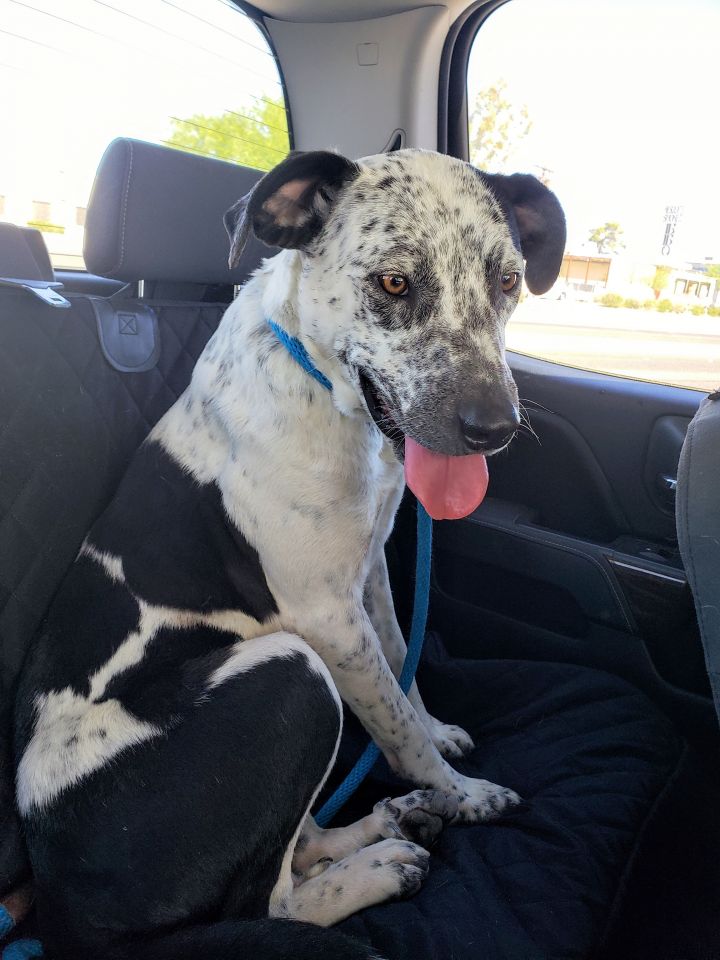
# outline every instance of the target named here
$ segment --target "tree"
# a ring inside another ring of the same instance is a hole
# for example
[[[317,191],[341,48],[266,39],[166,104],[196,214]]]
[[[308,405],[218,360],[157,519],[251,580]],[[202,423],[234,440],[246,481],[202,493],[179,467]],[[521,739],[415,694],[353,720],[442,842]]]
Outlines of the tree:
[[[668,286],[671,272],[671,267],[665,265],[661,265],[655,267],[655,273],[650,283],[650,285],[654,292],[656,301],[658,300],[662,291]]]
[[[171,118],[172,132],[166,144],[206,156],[237,162],[256,169],[269,170],[283,159],[289,151],[289,139],[284,101],[258,98],[254,104],[215,116],[195,114],[186,119]]]
[[[590,242],[595,243],[599,254],[609,252],[613,252],[625,246],[622,236],[624,231],[617,222],[608,221],[601,226],[595,228],[590,232],[589,237]]]
[[[507,97],[507,82],[500,78],[496,83],[479,91],[476,95],[469,119],[469,142],[471,162],[482,169],[498,171],[504,166],[516,144],[530,132],[532,125],[526,105],[515,107]]]

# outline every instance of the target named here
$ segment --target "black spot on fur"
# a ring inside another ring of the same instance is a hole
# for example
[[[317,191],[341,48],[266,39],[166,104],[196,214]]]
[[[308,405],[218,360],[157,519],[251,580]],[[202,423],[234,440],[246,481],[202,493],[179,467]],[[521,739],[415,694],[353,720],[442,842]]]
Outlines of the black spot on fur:
[[[224,510],[219,489],[215,484],[198,484],[158,443],[146,442],[139,450],[111,505],[92,530],[89,539],[98,549],[120,556],[128,585],[136,595],[153,604],[205,612],[216,610],[239,610],[262,622],[277,612],[277,606],[268,586],[256,551],[232,523]]]

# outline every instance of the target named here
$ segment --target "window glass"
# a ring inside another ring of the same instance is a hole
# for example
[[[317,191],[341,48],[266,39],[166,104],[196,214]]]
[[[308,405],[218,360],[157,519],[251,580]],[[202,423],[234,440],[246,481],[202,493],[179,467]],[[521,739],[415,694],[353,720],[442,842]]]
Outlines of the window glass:
[[[543,298],[525,295],[507,329],[507,348],[579,367],[708,390],[720,384],[720,191],[712,94],[717,86],[717,39],[720,34],[720,4],[715,0],[606,0],[601,4],[579,3],[575,0],[512,0],[493,13],[479,31],[470,56],[468,78],[470,160],[482,169],[500,173],[531,172],[555,190],[567,214],[568,240],[559,280]]]
[[[276,63],[260,30],[229,0],[43,0],[0,0],[0,135],[0,194],[3,198],[2,219],[41,228],[55,267],[83,269],[82,248],[85,210],[97,164],[107,144],[117,136],[129,136],[266,170],[281,160],[289,150],[288,126],[282,88]]]

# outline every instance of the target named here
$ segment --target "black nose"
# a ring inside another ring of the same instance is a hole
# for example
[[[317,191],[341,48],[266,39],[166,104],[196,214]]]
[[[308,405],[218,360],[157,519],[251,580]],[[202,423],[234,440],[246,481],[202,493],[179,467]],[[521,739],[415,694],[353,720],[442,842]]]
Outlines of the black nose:
[[[458,408],[458,416],[461,434],[465,446],[469,451],[480,452],[496,450],[506,445],[512,438],[519,426],[519,414],[514,404],[507,399],[489,401],[485,399],[463,399]]]

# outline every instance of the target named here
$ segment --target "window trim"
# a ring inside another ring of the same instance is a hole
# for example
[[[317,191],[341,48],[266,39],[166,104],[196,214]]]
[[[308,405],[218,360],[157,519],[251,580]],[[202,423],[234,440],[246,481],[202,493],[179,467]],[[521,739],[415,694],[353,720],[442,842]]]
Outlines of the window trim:
[[[262,10],[246,0],[230,0],[234,5],[253,22],[262,35],[273,58],[278,73],[285,107],[287,125],[289,152],[295,151],[295,143],[292,117],[283,67],[271,35],[265,24],[265,15]]]
[[[463,160],[469,161],[469,143],[467,85],[467,74],[469,58],[477,33],[488,18],[509,0],[475,0],[457,19],[452,25],[445,42],[440,65],[438,100],[438,151]]]

